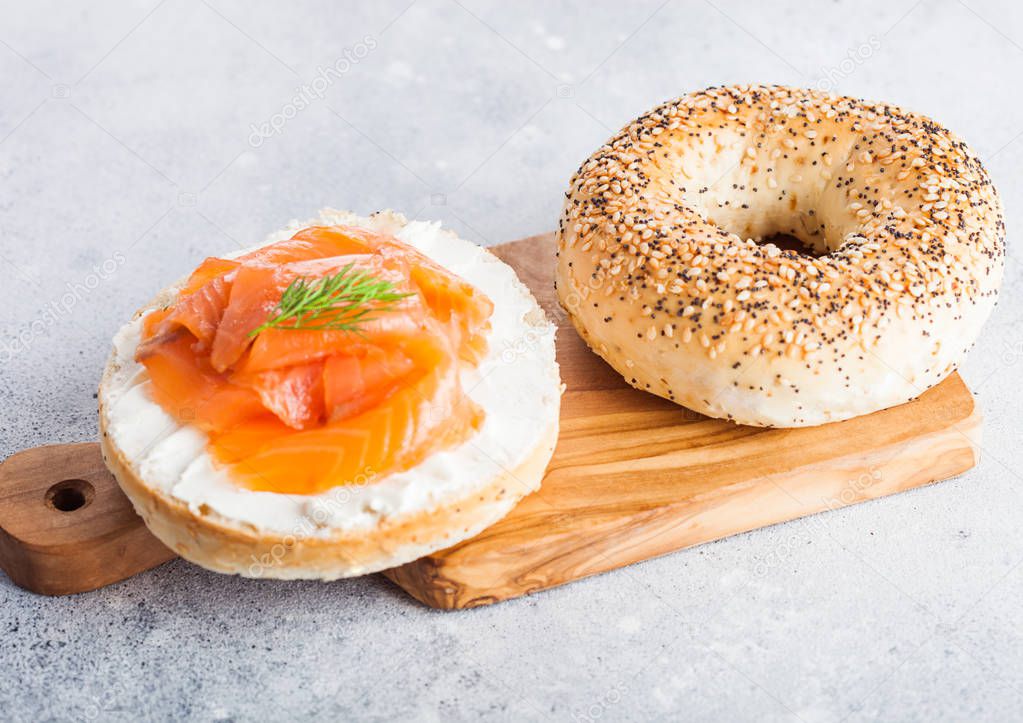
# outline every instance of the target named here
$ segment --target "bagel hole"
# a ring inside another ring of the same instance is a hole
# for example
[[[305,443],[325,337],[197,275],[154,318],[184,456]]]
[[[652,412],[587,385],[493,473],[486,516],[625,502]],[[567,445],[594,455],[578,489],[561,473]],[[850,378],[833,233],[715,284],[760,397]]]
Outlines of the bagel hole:
[[[828,251],[822,251],[817,247],[801,240],[797,237],[791,234],[783,233],[776,233],[764,237],[757,240],[758,245],[773,244],[784,251],[791,251],[806,256],[817,258],[827,255]]]

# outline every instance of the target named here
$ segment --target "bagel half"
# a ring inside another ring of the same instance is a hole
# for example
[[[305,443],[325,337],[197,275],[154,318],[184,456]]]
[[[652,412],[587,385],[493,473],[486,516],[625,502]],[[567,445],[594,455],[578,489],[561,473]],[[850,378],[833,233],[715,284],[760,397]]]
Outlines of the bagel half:
[[[176,298],[180,283],[163,291],[119,332],[99,388],[99,421],[104,459],[136,510],[156,537],[184,558],[215,571],[251,577],[330,579],[365,574],[399,565],[468,538],[500,519],[524,496],[538,488],[557,439],[561,386],[554,351],[554,328],[514,271],[491,253],[430,223],[409,222],[399,214],[383,211],[365,219],[344,211],[325,210],[313,221],[293,224],[270,237],[267,243],[285,240],[306,226],[344,224],[393,234],[481,289],[495,302],[487,356],[476,369],[463,371],[463,388],[487,412],[483,427],[465,443],[437,452],[413,469],[307,496],[250,491],[234,484],[224,470],[213,465],[202,432],[189,425],[181,425],[148,396],[146,369],[133,358],[145,313]],[[521,353],[523,339],[529,342],[528,353]]]
[[[737,86],[707,89],[666,102],[627,125],[584,163],[571,181],[558,232],[559,258],[556,275],[559,299],[587,344],[635,386],[707,415],[756,426],[801,427],[842,420],[906,402],[944,379],[960,364],[995,305],[1003,273],[1005,230],[1000,199],[977,155],[958,137],[928,118],[887,104],[780,86]],[[816,253],[784,250],[770,240],[775,233],[792,235]]]

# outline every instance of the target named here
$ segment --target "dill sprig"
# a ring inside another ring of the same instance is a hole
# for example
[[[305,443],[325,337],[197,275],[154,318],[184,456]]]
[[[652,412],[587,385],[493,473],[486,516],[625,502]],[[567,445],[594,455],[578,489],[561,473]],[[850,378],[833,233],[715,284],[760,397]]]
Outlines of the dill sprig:
[[[412,294],[396,292],[393,282],[381,280],[365,270],[354,269],[354,264],[349,263],[335,274],[312,280],[306,277],[296,277],[285,290],[280,301],[268,320],[250,332],[249,337],[271,328],[298,330],[341,330],[359,333],[361,326],[376,319],[378,314],[392,310],[397,303]]]

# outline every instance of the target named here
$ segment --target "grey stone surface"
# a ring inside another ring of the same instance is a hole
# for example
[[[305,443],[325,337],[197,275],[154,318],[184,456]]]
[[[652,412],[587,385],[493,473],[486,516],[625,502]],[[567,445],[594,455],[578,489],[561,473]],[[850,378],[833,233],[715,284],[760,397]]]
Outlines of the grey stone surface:
[[[992,0],[855,2],[496,3],[431,1],[361,4],[167,0],[75,4],[54,2],[6,3],[0,12],[0,296],[3,306],[0,382],[0,455],[45,443],[95,438],[94,390],[115,328],[156,290],[208,256],[252,243],[288,220],[330,205],[366,212],[387,207],[442,222],[485,245],[551,229],[570,172],[616,128],[658,101],[705,85],[752,80],[827,86],[852,94],[895,101],[938,118],[980,149],[1004,197],[1011,236],[1004,298],[963,371],[986,415],[983,460],[975,470],[950,482],[816,518],[750,533],[488,609],[448,615],[422,608],[378,576],[330,584],[257,582],[224,577],[178,561],[96,593],[58,599],[34,597],[0,577],[0,717],[17,720],[497,719],[898,720],[1018,719],[1023,701],[1023,537],[1020,532],[1023,281],[1015,239],[1023,182],[1023,100],[1015,83],[1023,69],[1023,13],[1019,4]]]

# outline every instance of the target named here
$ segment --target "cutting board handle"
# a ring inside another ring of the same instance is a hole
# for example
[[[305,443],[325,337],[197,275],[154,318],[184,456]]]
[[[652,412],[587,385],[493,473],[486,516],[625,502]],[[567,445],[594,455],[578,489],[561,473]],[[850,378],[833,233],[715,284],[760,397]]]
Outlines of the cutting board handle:
[[[40,594],[63,595],[92,590],[119,581],[169,560],[176,555],[150,534],[105,466],[97,443],[79,443],[38,447],[14,454],[0,465],[0,566],[17,585]]]

